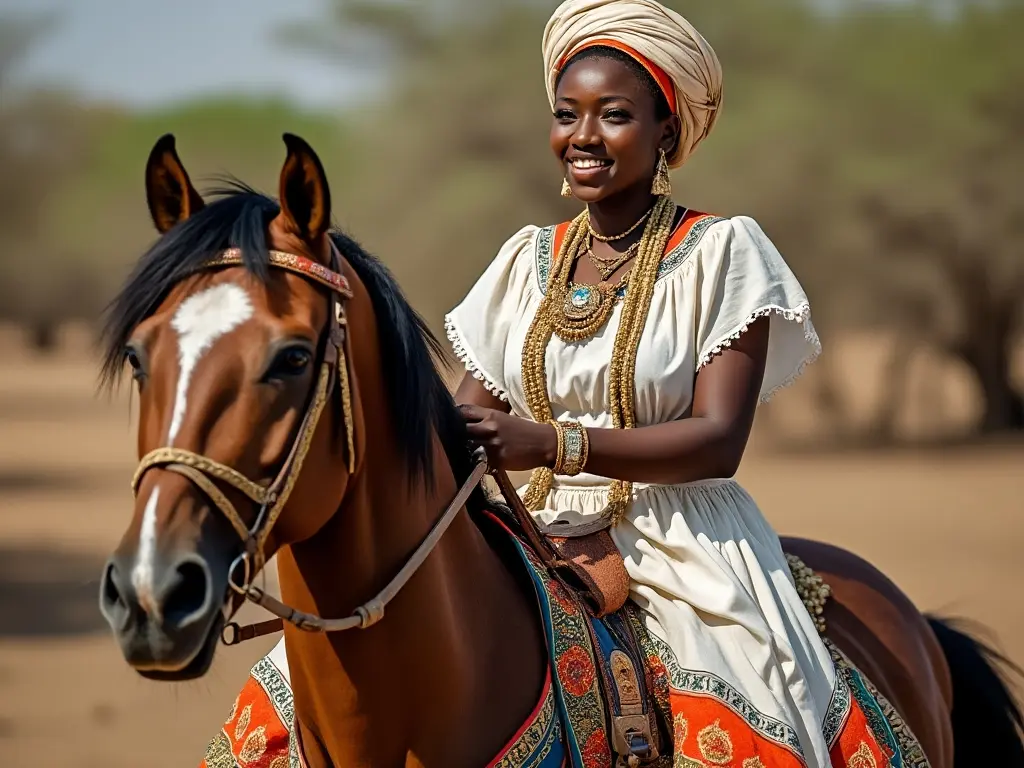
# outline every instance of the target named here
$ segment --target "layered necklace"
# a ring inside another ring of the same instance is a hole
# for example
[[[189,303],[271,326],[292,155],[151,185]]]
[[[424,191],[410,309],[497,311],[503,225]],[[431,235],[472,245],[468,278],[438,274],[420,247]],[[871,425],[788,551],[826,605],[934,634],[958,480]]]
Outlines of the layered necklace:
[[[637,348],[647,318],[660,263],[672,230],[676,206],[666,195],[658,198],[651,210],[627,232],[608,238],[594,233],[586,210],[571,222],[548,280],[547,290],[526,336],[522,356],[524,394],[532,416],[539,423],[549,423],[553,418],[547,387],[545,363],[546,350],[553,334],[570,343],[591,338],[609,318],[623,288],[625,297],[611,357],[608,400],[614,429],[635,428],[635,372]],[[596,285],[572,282],[571,277],[575,263],[590,250],[591,238],[608,241],[622,239],[646,221],[644,232],[635,249],[635,262],[628,274],[614,285],[606,279],[632,256],[632,247],[620,256],[621,262],[608,271],[612,261],[604,265],[605,271],[596,263],[604,281]],[[524,500],[528,510],[539,511],[543,508],[554,479],[554,470],[544,467],[534,470]],[[616,524],[628,509],[632,496],[632,482],[614,479],[609,486],[609,502],[602,514]]]
[[[632,258],[634,257],[639,248],[640,242],[638,241],[621,253],[615,253],[611,256],[599,256],[595,254],[592,247],[587,250],[588,257],[592,263],[601,275],[603,283],[607,281],[611,275]]]

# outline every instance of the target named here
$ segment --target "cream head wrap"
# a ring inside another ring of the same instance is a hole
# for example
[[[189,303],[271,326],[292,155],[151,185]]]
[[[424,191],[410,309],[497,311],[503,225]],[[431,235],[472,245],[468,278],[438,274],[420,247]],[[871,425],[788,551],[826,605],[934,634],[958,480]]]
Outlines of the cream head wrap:
[[[545,28],[542,45],[549,103],[553,106],[555,101],[555,84],[562,66],[574,54],[587,47],[609,43],[631,55],[651,73],[663,88],[666,76],[674,87],[674,98],[667,99],[684,126],[680,142],[668,158],[670,166],[674,168],[683,164],[707,135],[715,123],[722,100],[722,71],[718,58],[709,44],[684,17],[653,0],[566,0],[556,9]]]

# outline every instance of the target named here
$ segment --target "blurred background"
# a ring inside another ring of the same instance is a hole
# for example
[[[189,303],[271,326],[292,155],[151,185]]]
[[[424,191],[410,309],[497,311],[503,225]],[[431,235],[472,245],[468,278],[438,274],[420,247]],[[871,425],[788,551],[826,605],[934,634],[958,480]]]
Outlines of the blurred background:
[[[133,262],[153,239],[142,186],[145,157],[158,135],[174,132],[184,162],[199,185],[227,172],[272,193],[284,154],[281,132],[299,133],[318,150],[329,173],[338,223],[388,264],[435,330],[508,236],[525,223],[548,224],[570,218],[577,209],[559,197],[560,172],[547,147],[548,114],[539,55],[541,31],[555,0],[177,0],[0,0],[0,592],[0,764],[7,766],[185,766],[197,764],[253,663],[274,639],[222,650],[210,676],[190,685],[150,684],[128,671],[96,610],[96,579],[128,520],[135,437],[129,393],[97,395],[95,334],[102,311]],[[801,380],[762,410],[740,475],[780,532],[828,539],[866,556],[899,583],[922,608],[980,621],[997,647],[1024,662],[1024,563],[1019,552],[1024,530],[1024,74],[1024,3],[1017,0],[672,0],[714,45],[725,67],[725,109],[713,135],[674,179],[677,201],[704,211],[755,216],[784,253],[809,292],[826,352]]]

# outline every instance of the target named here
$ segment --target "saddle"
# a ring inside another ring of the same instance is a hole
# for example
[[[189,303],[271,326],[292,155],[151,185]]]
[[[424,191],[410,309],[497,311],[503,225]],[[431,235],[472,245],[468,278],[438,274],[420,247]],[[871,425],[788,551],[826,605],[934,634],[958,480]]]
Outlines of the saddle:
[[[626,608],[630,581],[622,558],[609,533],[609,522],[603,519],[594,524],[560,531],[554,525],[542,530],[526,508],[505,472],[496,469],[492,473],[504,500],[504,510],[513,523],[517,534],[546,571],[557,581],[558,586],[548,585],[547,590],[559,594],[564,589],[562,601],[577,604],[587,615],[588,620],[582,623],[591,652],[607,713],[611,750],[617,757],[616,768],[630,768],[652,765],[664,754],[671,754],[671,742],[664,716],[665,703],[659,708],[652,694],[655,688],[639,636],[646,633],[638,617]],[[559,678],[567,675],[558,662],[554,671]]]
[[[507,474],[501,470],[493,470],[492,474],[506,505],[527,543],[545,566],[553,571],[587,606],[593,615],[599,618],[618,612],[625,604],[628,598],[630,580],[620,554],[609,533],[610,522],[606,519],[600,519],[589,525],[577,526],[560,531],[557,524],[541,529],[534,518],[525,507]]]

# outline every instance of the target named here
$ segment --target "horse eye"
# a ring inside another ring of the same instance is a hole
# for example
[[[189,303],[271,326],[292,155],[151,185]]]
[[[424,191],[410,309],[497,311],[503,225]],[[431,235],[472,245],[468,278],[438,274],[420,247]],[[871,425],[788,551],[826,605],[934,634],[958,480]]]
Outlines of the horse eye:
[[[124,355],[125,360],[132,369],[132,377],[137,380],[139,380],[144,376],[144,372],[141,360],[137,351],[131,347],[126,348]]]
[[[312,356],[308,349],[300,347],[291,347],[283,350],[277,354],[268,372],[268,378],[292,377],[302,374],[312,361]]]

